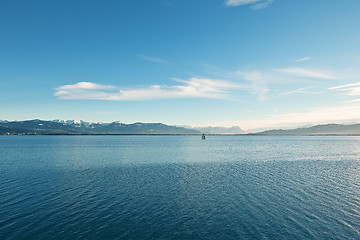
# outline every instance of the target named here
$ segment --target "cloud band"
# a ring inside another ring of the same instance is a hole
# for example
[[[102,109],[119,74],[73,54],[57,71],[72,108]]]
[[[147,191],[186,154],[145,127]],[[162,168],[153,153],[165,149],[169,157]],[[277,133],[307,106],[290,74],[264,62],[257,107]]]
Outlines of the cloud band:
[[[176,80],[182,84],[170,86],[164,85],[163,86],[157,85],[153,85],[148,87],[142,88],[124,89],[109,85],[104,85],[88,82],[81,82],[71,85],[66,85],[58,87],[54,95],[61,99],[90,99],[103,100],[126,101],[159,99],[172,98],[211,98],[224,99],[230,93],[232,89],[238,89],[240,86],[234,83],[226,81],[203,78],[192,78],[188,80]]]

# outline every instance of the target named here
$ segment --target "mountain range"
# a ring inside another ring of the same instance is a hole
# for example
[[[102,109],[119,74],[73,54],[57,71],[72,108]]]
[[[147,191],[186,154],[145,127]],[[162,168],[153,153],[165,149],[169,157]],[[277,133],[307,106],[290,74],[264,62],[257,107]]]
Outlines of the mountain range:
[[[177,126],[172,126],[160,123],[145,123],[139,122],[131,124],[127,124],[117,121],[109,123],[97,122],[88,122],[80,120],[58,120],[47,121],[36,119],[35,120],[17,121],[12,121],[0,120],[0,134],[7,134],[11,135],[16,134],[198,134],[202,133],[209,134],[241,134],[245,132],[242,129],[236,126],[228,128],[222,127],[200,127],[196,128]]]
[[[17,121],[12,121],[0,120],[0,135],[17,135],[22,134],[36,135],[59,134],[69,135],[74,134],[82,134],[86,135],[93,134],[199,134],[203,133],[208,134],[246,134],[241,128],[237,127],[223,128],[225,127],[199,127],[195,128],[174,126],[158,123],[146,123],[138,122],[130,124],[121,123],[120,121],[109,123],[95,122],[87,122],[80,120],[58,120],[48,121],[36,119],[35,120]],[[341,124],[326,124],[324,125],[318,125],[310,127],[306,127],[286,130],[282,129],[277,129],[254,133],[250,135],[335,135],[360,135],[360,124],[343,125]]]
[[[323,125],[317,125],[309,127],[300,128],[284,130],[282,129],[278,129],[265,131],[252,134],[253,135],[308,135],[360,135],[360,124],[343,125],[341,124],[325,124]]]
[[[0,121],[0,134],[14,135],[15,134],[197,134],[201,133],[193,129],[188,129],[180,127],[166,125],[161,123],[143,123],[139,122],[131,124],[125,124],[120,122],[104,123],[91,123],[78,120],[68,120],[66,121],[62,120],[46,121],[35,119],[37,120],[15,121]]]
[[[222,127],[214,127],[210,126],[208,127],[196,127],[192,128],[202,133],[209,134],[244,134],[245,132],[244,130],[237,126],[229,127],[230,128]]]

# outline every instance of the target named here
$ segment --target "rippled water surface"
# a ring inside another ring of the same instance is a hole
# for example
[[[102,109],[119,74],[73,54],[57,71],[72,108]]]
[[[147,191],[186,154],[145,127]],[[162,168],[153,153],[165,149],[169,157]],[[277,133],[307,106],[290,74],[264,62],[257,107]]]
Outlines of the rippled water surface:
[[[360,137],[281,137],[259,136],[208,136],[204,142],[197,136],[0,136],[0,239],[7,239],[360,239]]]

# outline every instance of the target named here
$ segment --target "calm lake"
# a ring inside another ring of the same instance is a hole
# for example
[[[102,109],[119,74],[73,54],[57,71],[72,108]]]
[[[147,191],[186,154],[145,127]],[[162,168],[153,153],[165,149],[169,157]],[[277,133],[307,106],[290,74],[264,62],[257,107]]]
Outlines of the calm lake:
[[[0,239],[180,239],[360,239],[360,137],[342,137],[328,136],[324,137],[238,136],[209,136],[203,141],[200,136],[0,136]]]

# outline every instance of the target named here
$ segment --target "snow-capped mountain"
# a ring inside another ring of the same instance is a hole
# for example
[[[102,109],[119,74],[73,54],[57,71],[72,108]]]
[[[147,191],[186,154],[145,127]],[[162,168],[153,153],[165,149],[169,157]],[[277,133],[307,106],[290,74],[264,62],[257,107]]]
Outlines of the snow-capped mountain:
[[[198,131],[194,130],[171,126],[160,123],[143,123],[139,122],[132,124],[125,124],[118,121],[110,123],[96,123],[86,122],[79,120],[59,120],[47,121],[36,119],[35,120],[19,121],[15,121],[3,123],[0,123],[0,134],[198,134]]]
[[[53,122],[56,122],[77,127],[90,127],[94,125],[106,125],[110,123],[96,122],[88,122],[81,120],[63,120],[55,119],[57,120],[53,120]]]

